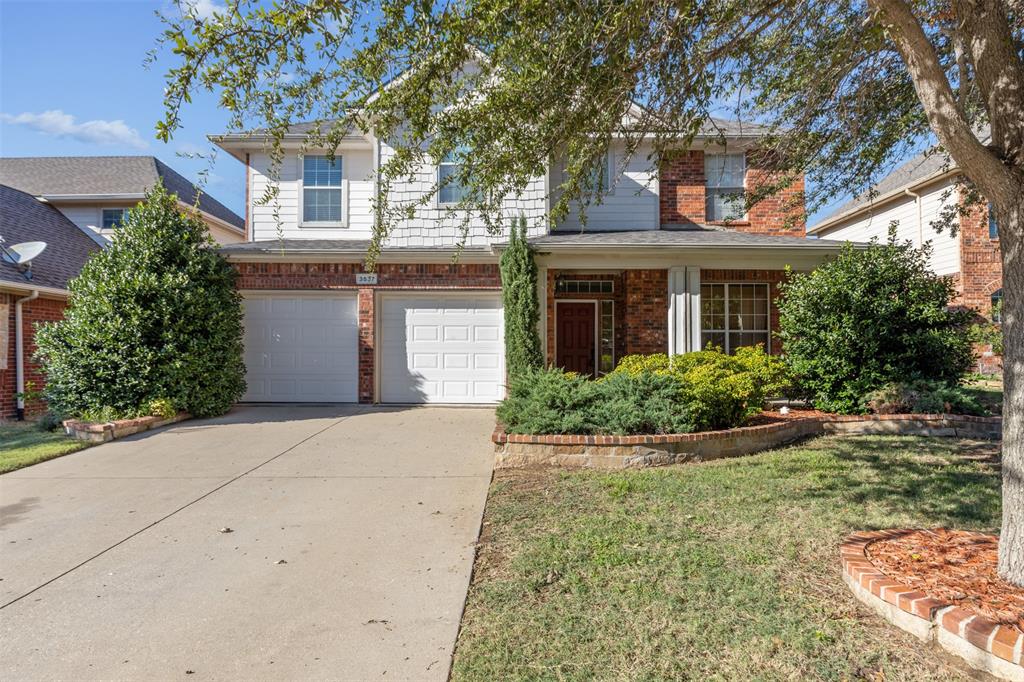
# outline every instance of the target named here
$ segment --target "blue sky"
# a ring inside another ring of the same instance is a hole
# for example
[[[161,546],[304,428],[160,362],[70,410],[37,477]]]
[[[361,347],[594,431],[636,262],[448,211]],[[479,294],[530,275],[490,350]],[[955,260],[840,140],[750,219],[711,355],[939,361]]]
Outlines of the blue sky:
[[[194,181],[211,164],[207,159],[181,157],[181,153],[209,153],[212,148],[205,135],[226,130],[227,114],[218,108],[214,96],[200,94],[183,111],[183,128],[168,145],[154,138],[154,126],[162,113],[163,72],[172,65],[166,57],[147,69],[142,63],[163,28],[156,10],[171,10],[169,0],[0,0],[0,156],[112,155],[133,154],[155,155]],[[241,215],[244,211],[244,166],[222,151],[216,158],[206,186],[208,192]],[[215,5],[217,0],[195,0],[201,8]],[[815,213],[812,218],[829,213],[827,207]]]
[[[184,112],[184,125],[169,145],[155,140],[154,127],[162,112],[163,72],[170,67],[170,60],[159,60],[148,71],[142,63],[163,26],[154,12],[169,6],[167,2],[143,0],[104,1],[100,0],[0,0],[0,156],[110,155],[154,155],[194,181],[209,160],[181,158],[178,152],[208,152],[211,148],[204,136],[225,129],[227,117],[212,97],[198,97]],[[217,157],[206,187],[209,193],[241,215],[244,211],[244,166],[222,151]]]

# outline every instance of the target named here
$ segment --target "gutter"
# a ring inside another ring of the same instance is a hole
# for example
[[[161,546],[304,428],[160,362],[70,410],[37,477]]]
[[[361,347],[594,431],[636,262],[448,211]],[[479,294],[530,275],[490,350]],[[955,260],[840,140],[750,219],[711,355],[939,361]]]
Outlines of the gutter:
[[[923,224],[922,199],[920,194],[912,191],[908,188],[903,190],[906,196],[914,197],[917,213],[918,248],[922,248],[924,239]]]
[[[35,289],[29,296],[15,300],[15,357],[16,369],[17,421],[24,421],[25,402],[23,396],[25,389],[25,368],[23,328],[23,317],[22,304],[39,299],[39,290]]]

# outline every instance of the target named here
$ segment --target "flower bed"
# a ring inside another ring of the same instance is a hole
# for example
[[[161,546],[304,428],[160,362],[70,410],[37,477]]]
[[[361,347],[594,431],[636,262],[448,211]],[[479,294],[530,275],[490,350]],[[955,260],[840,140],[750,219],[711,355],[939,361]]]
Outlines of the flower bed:
[[[101,443],[142,432],[188,419],[191,415],[185,412],[181,412],[169,418],[157,416],[145,416],[131,419],[117,420],[106,422],[89,422],[77,420],[67,420],[62,423],[66,433],[77,439],[90,442]]]
[[[698,433],[617,436],[611,435],[549,435],[509,434],[499,427],[492,435],[498,468],[540,465],[618,469],[704,461],[745,455],[779,446],[810,436],[830,433],[863,434],[877,433],[999,439],[1003,420],[999,417],[977,417],[962,415],[838,415],[790,416],[800,412],[792,412],[771,423]]]
[[[1024,634],[1020,627],[1024,612],[1024,590],[1007,585],[995,577],[995,536],[964,531],[904,529],[855,533],[841,547],[844,580],[858,598],[892,623],[926,642],[935,642],[944,649],[963,658],[970,666],[1007,680],[1024,680],[1022,661]]]

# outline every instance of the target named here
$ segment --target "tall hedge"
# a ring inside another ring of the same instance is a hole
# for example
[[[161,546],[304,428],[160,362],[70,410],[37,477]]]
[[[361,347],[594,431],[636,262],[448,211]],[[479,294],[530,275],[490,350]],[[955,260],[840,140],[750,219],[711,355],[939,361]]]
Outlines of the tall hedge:
[[[517,224],[512,224],[510,231],[510,243],[502,254],[500,262],[504,309],[506,370],[509,377],[513,378],[528,370],[543,367],[543,358],[537,329],[539,320],[539,307],[537,297],[537,269],[532,252],[526,240],[526,218],[521,216]]]
[[[217,252],[204,224],[195,216],[181,212],[176,197],[158,184],[140,205],[130,211],[112,244],[89,260],[78,277],[70,282],[70,304],[62,321],[41,326],[37,334],[38,354],[47,371],[46,394],[52,409],[64,415],[108,418],[134,416],[151,412],[154,402],[202,417],[225,413],[245,392],[242,340],[243,332],[241,298],[235,287],[236,272]]]
[[[955,292],[951,280],[932,274],[928,264],[930,250],[897,243],[894,236],[885,244],[874,242],[862,249],[846,244],[837,258],[809,273],[795,274],[783,286],[779,303],[781,334],[786,359],[798,382],[819,409],[848,413],[863,411],[866,395],[888,384],[923,380],[955,384],[972,364],[972,347],[965,329],[971,317],[969,312],[949,307]]]

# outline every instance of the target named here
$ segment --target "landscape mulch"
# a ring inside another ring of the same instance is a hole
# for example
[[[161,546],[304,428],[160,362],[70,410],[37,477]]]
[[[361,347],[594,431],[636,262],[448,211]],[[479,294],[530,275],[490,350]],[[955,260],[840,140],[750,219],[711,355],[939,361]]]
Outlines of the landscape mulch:
[[[998,537],[948,529],[914,531],[893,538],[872,542],[867,548],[867,553],[872,562],[890,578],[926,593],[930,596],[971,610],[982,616],[1024,632],[1024,588],[1016,587],[1001,579],[997,572]]]

